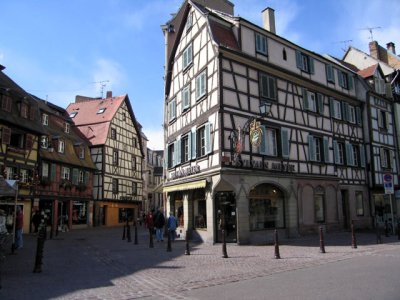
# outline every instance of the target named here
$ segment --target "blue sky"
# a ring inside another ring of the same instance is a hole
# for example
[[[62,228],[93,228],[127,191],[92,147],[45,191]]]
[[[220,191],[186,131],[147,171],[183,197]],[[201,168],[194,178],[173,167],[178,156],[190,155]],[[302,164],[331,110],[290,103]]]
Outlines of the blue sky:
[[[75,99],[75,95],[97,97],[101,95],[100,81],[108,81],[103,91],[112,90],[113,95],[128,94],[136,116],[149,140],[149,148],[162,150],[164,38],[160,26],[168,21],[181,5],[182,0],[36,0],[0,0],[0,63],[7,68],[3,71],[27,91],[64,108]],[[400,6],[398,0],[235,0],[231,0],[235,5],[235,14],[261,26],[261,11],[267,7],[272,7],[275,11],[277,34],[303,47],[321,54],[330,54],[341,58],[347,45],[351,45],[367,52],[370,33],[362,28],[381,27],[373,31],[373,37],[383,46],[392,40],[399,48],[396,53],[400,53],[400,28],[397,21],[400,14]]]

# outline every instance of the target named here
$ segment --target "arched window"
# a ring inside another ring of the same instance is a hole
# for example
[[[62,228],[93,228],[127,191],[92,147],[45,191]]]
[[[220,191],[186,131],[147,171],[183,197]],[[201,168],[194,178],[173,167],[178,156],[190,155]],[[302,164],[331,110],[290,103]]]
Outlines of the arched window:
[[[255,187],[250,191],[249,198],[249,210],[250,230],[252,231],[266,229],[283,228],[285,227],[284,210],[284,195],[282,191],[274,185],[270,184],[262,184]]]
[[[285,60],[286,62],[287,58],[287,54],[285,48],[284,48],[282,52],[283,60]]]

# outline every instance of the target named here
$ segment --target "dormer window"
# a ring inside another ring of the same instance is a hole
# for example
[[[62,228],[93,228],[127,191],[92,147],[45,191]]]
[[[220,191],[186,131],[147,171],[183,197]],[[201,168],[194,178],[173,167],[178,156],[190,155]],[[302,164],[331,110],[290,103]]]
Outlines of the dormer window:
[[[84,147],[80,147],[79,150],[79,157],[80,159],[84,159],[85,157],[85,148]]]
[[[65,151],[65,142],[63,140],[59,140],[58,145],[58,152],[60,153],[64,153]]]
[[[49,141],[48,136],[45,135],[41,136],[40,148],[41,147],[43,149],[47,149],[49,145]]]
[[[267,47],[267,40],[266,36],[262,35],[263,34],[256,33],[255,37],[256,39],[256,52],[261,54],[266,55],[268,54]]]
[[[28,105],[25,103],[21,103],[20,106],[20,111],[21,117],[26,118],[28,118]]]
[[[48,126],[49,121],[49,117],[48,115],[43,113],[42,116],[42,124],[46,126]]]
[[[106,108],[100,108],[97,112],[97,114],[103,114],[105,112]]]
[[[296,51],[296,62],[297,68],[298,68],[304,72],[312,74],[314,74],[314,59],[311,57],[297,50]]]
[[[70,133],[70,124],[66,122],[65,124],[65,128],[64,129],[65,133]]]
[[[79,112],[72,112],[69,116],[70,118],[74,118],[78,113]]]
[[[186,31],[190,30],[192,28],[193,24],[193,13],[191,13],[193,12],[189,13],[187,19],[185,27]]]

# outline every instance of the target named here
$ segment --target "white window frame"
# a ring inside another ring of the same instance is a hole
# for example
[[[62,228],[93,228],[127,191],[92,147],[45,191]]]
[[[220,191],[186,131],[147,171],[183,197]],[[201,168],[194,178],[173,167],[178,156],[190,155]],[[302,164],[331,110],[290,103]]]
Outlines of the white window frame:
[[[341,102],[339,100],[333,99],[332,98],[334,111],[333,113],[333,117],[336,119],[340,120],[342,119]]]
[[[58,152],[61,153],[65,153],[65,144],[64,140],[61,140],[61,138],[58,142]]]
[[[78,184],[79,183],[84,183],[84,176],[85,172],[83,170],[79,170]]]
[[[82,147],[80,147],[79,152],[79,157],[80,159],[84,159],[85,157],[85,149],[82,145]]]
[[[193,48],[192,44],[189,44],[183,52],[182,58],[183,60],[182,65],[183,63],[183,68],[184,70],[190,66],[192,64],[193,60]]]
[[[42,162],[42,166],[41,175],[42,179],[43,177],[45,178],[49,178],[49,164],[46,162]]]
[[[354,106],[350,105],[348,105],[348,121],[351,123],[355,124],[356,122],[356,110]]]
[[[42,115],[42,125],[48,126],[49,122],[49,115],[44,113]]]
[[[184,87],[182,91],[182,109],[183,111],[189,108],[190,106],[190,85]]]
[[[266,36],[259,33],[255,33],[255,46],[256,52],[266,56],[268,55],[267,38]]]
[[[49,146],[49,140],[48,136],[44,135],[42,135],[41,138],[40,143],[40,147],[43,149],[47,149]]]
[[[173,121],[176,117],[176,100],[175,98],[171,100],[168,104],[168,120],[169,122]]]
[[[199,74],[196,78],[195,83],[195,90],[196,100],[198,100],[205,96],[207,92],[207,84],[206,80],[207,80],[206,72],[205,70]]]
[[[63,166],[61,172],[61,179],[70,180],[70,168],[66,167]]]
[[[29,175],[28,170],[24,169],[20,169],[20,176],[19,181],[23,183],[27,183],[29,178]]]
[[[65,133],[70,133],[70,125],[67,121],[65,124],[65,128],[64,129]]]
[[[188,31],[192,28],[193,24],[193,12],[189,12],[189,14],[188,14],[185,26],[185,30]]]

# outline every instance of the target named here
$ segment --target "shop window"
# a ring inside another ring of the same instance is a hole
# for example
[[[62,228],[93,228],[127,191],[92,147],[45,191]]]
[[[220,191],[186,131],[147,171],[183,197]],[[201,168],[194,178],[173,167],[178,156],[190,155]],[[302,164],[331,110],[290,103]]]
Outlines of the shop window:
[[[355,195],[356,195],[356,212],[357,216],[363,216],[364,214],[363,194],[361,191],[357,191]]]
[[[87,224],[87,222],[88,210],[87,212],[88,207],[87,203],[83,201],[73,201],[72,214],[72,224],[76,225],[83,224]]]
[[[194,221],[194,226],[196,229],[207,228],[207,222],[206,203],[205,194],[204,190],[196,190],[194,197],[193,203]]]
[[[318,223],[322,223],[325,221],[324,204],[324,195],[323,190],[322,188],[318,188],[315,192],[314,197],[314,208],[315,222]]]
[[[249,200],[249,210],[250,230],[253,231],[266,229],[283,228],[285,227],[284,212],[284,198],[283,194],[279,189],[272,185],[268,184],[263,184],[256,187],[250,191]]]
[[[126,222],[127,217],[128,219],[128,220],[132,221],[134,216],[134,209],[132,208],[120,208],[119,210],[118,219],[119,223],[123,223]]]

